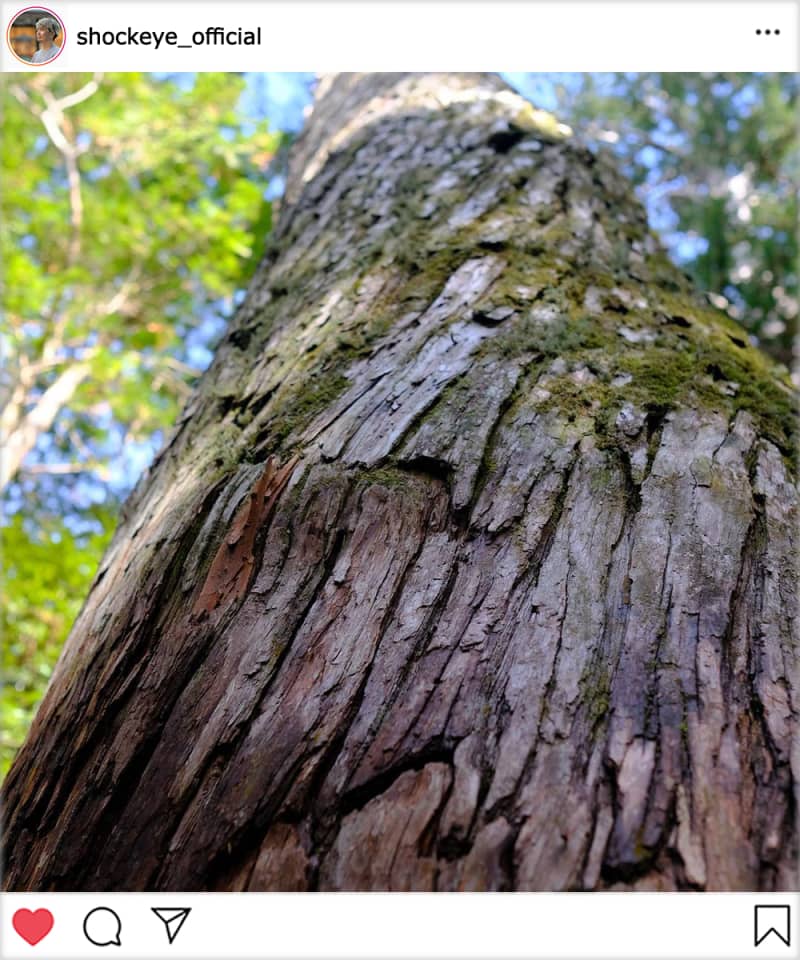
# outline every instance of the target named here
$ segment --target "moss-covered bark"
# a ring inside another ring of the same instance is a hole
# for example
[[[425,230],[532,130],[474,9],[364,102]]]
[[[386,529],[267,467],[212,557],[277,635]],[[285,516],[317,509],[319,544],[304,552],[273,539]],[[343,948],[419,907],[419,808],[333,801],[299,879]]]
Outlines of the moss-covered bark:
[[[13,889],[776,889],[794,885],[797,692],[791,618],[794,608],[793,399],[788,385],[738,328],[706,305],[660,251],[628,186],[612,168],[490,76],[344,76],[323,80],[314,113],[294,152],[286,202],[261,270],[169,444],[137,488],[6,788],[6,885]]]

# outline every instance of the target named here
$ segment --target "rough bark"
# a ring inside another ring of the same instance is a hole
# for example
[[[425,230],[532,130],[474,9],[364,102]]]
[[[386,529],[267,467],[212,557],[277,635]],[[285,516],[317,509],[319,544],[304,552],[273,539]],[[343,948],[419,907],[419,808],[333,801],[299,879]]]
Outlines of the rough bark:
[[[787,889],[795,886],[797,754],[791,752],[798,711],[792,621],[795,599],[792,398],[785,384],[739,329],[696,297],[647,231],[645,216],[621,176],[490,76],[345,76],[324,79],[308,127],[295,148],[284,207],[265,262],[170,442],[134,493],[6,786],[6,887],[18,890],[350,890]]]

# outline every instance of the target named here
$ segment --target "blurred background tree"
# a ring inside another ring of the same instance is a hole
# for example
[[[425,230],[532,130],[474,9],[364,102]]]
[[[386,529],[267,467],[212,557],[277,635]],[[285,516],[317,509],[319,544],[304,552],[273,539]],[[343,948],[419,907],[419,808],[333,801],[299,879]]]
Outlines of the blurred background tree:
[[[710,296],[712,303],[743,325],[761,347],[786,366],[791,365],[798,315],[798,184],[800,180],[800,144],[797,124],[798,76],[790,74],[510,74],[505,77],[525,95],[571,125],[594,150],[613,150],[647,208],[650,222],[671,255]]]
[[[311,99],[312,75],[39,75],[6,75],[2,92],[3,120],[0,248],[4,310],[2,397],[4,515],[3,690],[0,700],[0,776],[4,773],[22,739],[115,524],[119,505],[155,453],[240,298],[260,255],[282,185],[281,168],[290,134],[298,130]],[[790,364],[797,323],[797,191],[800,156],[796,126],[798,78],[787,74],[506,74],[504,78],[538,106],[553,112],[594,149],[613,151],[648,209],[649,218],[674,260],[775,359]]]
[[[268,131],[266,121],[248,118],[237,108],[246,83],[240,75],[212,74],[172,78],[137,75],[11,75],[3,77],[2,198],[2,294],[6,323],[3,331],[2,414],[3,453],[0,486],[4,491],[4,593],[2,609],[4,687],[0,701],[0,766],[4,772],[24,734],[113,527],[120,502],[141,473],[211,355],[209,348],[256,263],[271,221],[271,201],[265,196],[266,170],[282,138]]]

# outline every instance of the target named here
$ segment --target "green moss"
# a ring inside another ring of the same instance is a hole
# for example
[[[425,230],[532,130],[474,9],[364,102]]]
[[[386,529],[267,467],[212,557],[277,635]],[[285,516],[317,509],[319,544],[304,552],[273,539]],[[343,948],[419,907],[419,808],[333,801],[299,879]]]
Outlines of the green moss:
[[[699,365],[706,375],[707,394],[709,379],[738,384],[737,392],[728,400],[732,411],[746,410],[752,414],[762,434],[774,443],[786,454],[792,456],[796,447],[798,410],[796,395],[787,374],[782,373],[764,354],[747,344],[743,348],[733,341],[743,342],[745,334],[726,317],[718,326],[709,328],[705,341],[699,345]]]
[[[590,488],[597,497],[602,497],[607,495],[607,491],[611,491],[617,497],[619,489],[619,470],[613,466],[611,461],[604,460],[603,465],[595,468],[590,475]]]
[[[581,677],[580,684],[581,699],[587,711],[588,720],[592,729],[596,728],[604,719],[609,710],[611,685],[609,672],[606,665],[594,663],[590,666]]]
[[[685,347],[677,345],[667,347],[647,345],[638,350],[630,349],[619,356],[619,372],[632,374],[632,381],[621,390],[627,401],[644,405],[672,406],[686,389],[697,369],[696,361]]]
[[[294,396],[283,408],[273,427],[272,437],[278,446],[289,436],[310,424],[314,416],[329,406],[342,394],[349,384],[348,380],[338,372],[331,372],[330,374],[310,377],[304,389],[298,391]]]
[[[280,302],[267,308],[263,327],[270,328],[270,310],[283,317],[296,312],[310,318],[295,351],[285,342],[285,362],[269,409],[277,411],[268,425],[255,420],[261,442],[275,450],[290,448],[310,422],[347,390],[352,366],[369,355],[404,315],[430,307],[455,272],[469,259],[493,254],[504,262],[503,272],[474,305],[475,313],[508,306],[515,312],[480,347],[474,360],[489,357],[534,359],[538,365],[528,371],[531,385],[544,373],[549,398],[535,401],[521,391],[518,403],[535,403],[540,410],[558,410],[570,424],[593,424],[600,445],[617,445],[615,417],[625,403],[660,412],[681,406],[722,410],[731,416],[748,409],[761,432],[792,458],[796,437],[796,408],[791,387],[730,319],[703,303],[660,250],[632,266],[630,245],[646,238],[646,223],[621,177],[597,161],[593,168],[620,217],[608,231],[611,251],[597,253],[576,239],[569,215],[560,202],[535,208],[539,222],[513,236],[527,173],[514,174],[499,190],[497,202],[478,220],[454,230],[441,229],[454,209],[465,202],[460,189],[439,194],[435,214],[420,215],[437,168],[421,165],[400,177],[387,218],[392,225],[373,241],[369,229],[373,214],[364,208],[364,242],[353,254],[350,275],[336,277],[344,302],[357,303],[360,282],[381,272],[386,278],[383,294],[364,312],[356,310],[312,330],[314,297],[323,295],[319,278],[331,265],[302,259]],[[564,138],[555,119],[525,104],[512,123],[546,141]],[[471,128],[460,104],[446,117],[454,131]],[[349,156],[367,142],[363,135],[348,143],[338,161],[347,166]],[[564,360],[565,372],[548,376],[546,372],[556,358]],[[622,326],[642,335],[638,343],[620,334]],[[573,372],[584,365],[593,375],[577,381]],[[542,151],[575,151],[569,143]],[[599,306],[587,308],[588,288]],[[622,374],[631,377],[623,386],[613,382]],[[507,223],[510,229],[498,231],[497,223]],[[506,106],[498,113],[508,119]]]
[[[634,848],[634,858],[637,863],[647,862],[653,858],[653,848],[644,843],[642,839],[637,839]]]
[[[514,115],[514,123],[520,128],[537,134],[540,138],[550,142],[556,142],[564,140],[571,136],[572,132],[570,128],[560,123],[554,115],[546,111],[537,108],[526,101]]]
[[[234,424],[227,420],[221,420],[213,431],[207,431],[208,440],[203,449],[203,454],[206,461],[211,467],[207,480],[209,484],[232,471],[243,459],[237,444],[241,431]]]
[[[541,409],[559,409],[570,422],[582,416],[594,416],[597,429],[613,442],[613,423],[624,403],[662,411],[682,406],[720,410],[731,416],[744,409],[752,415],[761,434],[777,445],[792,467],[797,433],[797,404],[789,378],[748,342],[745,334],[733,321],[700,304],[693,295],[650,289],[627,280],[631,302],[646,300],[647,306],[626,308],[611,294],[607,301],[615,306],[589,314],[582,305],[588,285],[600,290],[608,289],[607,278],[588,272],[565,277],[541,296],[538,304],[553,306],[559,316],[545,323],[537,319],[536,310],[524,313],[485,346],[483,351],[509,357],[538,352],[544,371],[555,358],[563,359],[567,372],[540,381],[550,396],[539,404]],[[584,365],[592,373],[587,382],[577,382],[573,372]],[[622,326],[642,336],[638,343],[621,334]],[[628,375],[627,382],[616,387],[612,380],[621,375]],[[513,280],[522,282],[519,263]]]
[[[381,467],[363,471],[360,475],[360,482],[366,486],[381,486],[387,489],[407,489],[412,485],[413,477],[409,472],[394,467]]]
[[[412,504],[423,511],[429,502],[430,494],[430,479],[411,470],[403,469],[390,465],[378,467],[356,470],[355,475],[356,486],[363,492],[377,487],[384,491],[400,510]]]

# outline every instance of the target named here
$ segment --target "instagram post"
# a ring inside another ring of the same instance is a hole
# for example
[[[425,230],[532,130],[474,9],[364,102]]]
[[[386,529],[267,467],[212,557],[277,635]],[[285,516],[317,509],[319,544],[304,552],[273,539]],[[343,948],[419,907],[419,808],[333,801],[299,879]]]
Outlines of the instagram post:
[[[798,138],[797,13],[795,4],[413,4],[86,4],[3,5],[2,168],[2,616],[0,953],[5,957],[697,957],[797,957],[798,648],[797,644]]]

